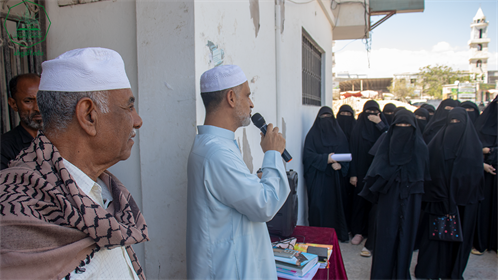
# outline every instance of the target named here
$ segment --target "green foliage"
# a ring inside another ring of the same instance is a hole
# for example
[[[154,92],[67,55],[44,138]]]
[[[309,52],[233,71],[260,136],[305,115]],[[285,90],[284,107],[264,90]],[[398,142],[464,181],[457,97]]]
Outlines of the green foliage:
[[[388,88],[389,91],[398,99],[406,100],[406,97],[409,96],[413,95],[414,91],[414,87],[412,85],[408,84],[406,80],[404,79],[397,79],[395,80],[393,79],[390,86]]]
[[[422,86],[423,93],[432,96],[436,98],[442,98],[442,91],[443,85],[448,84],[453,84],[457,80],[461,82],[471,81],[471,77],[467,74],[465,74],[460,71],[454,71],[451,67],[443,65],[437,65],[437,63],[435,67],[430,65],[420,68],[419,77],[418,83]]]

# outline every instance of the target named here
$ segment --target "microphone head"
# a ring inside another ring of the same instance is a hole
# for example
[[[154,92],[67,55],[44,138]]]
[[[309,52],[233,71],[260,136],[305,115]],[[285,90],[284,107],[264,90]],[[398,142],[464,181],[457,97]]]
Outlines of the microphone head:
[[[254,125],[258,127],[259,128],[263,127],[265,124],[266,123],[264,118],[263,118],[261,114],[257,113],[255,113],[251,118]]]

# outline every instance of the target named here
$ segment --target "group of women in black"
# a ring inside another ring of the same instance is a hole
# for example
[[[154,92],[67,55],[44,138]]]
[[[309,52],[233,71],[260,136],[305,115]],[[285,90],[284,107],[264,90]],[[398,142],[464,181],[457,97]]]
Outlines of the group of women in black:
[[[422,279],[463,279],[463,274],[472,248],[480,252],[497,249],[497,182],[495,173],[497,165],[497,97],[479,115],[479,108],[473,103],[447,99],[442,101],[436,110],[432,105],[424,104],[413,113],[403,108],[389,104],[381,111],[377,102],[373,100],[367,101],[357,119],[350,105],[343,105],[335,118],[331,108],[325,106],[320,109],[313,125],[306,137],[303,155],[304,171],[308,195],[309,226],[334,227],[340,242],[348,242],[351,233],[353,244],[359,244],[363,238],[368,237],[366,247],[373,252],[371,279],[410,279],[410,265],[414,249],[419,249],[415,277]],[[335,153],[352,153],[352,162],[337,162],[330,157]],[[449,226],[451,222],[451,229],[438,230],[437,226]]]

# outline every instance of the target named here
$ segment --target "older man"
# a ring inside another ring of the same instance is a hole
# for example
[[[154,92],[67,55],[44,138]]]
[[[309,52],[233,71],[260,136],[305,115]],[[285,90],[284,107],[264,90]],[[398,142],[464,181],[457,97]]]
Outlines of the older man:
[[[188,279],[276,279],[276,268],[267,227],[265,222],[271,220],[285,202],[290,190],[281,155],[285,148],[285,141],[283,137],[273,125],[269,123],[266,136],[262,137],[261,146],[265,154],[262,166],[263,174],[261,180],[254,174],[250,173],[242,158],[234,133],[240,127],[250,125],[250,116],[253,105],[250,97],[251,93],[246,77],[240,68],[234,65],[223,65],[207,71],[201,76],[201,94],[206,110],[206,117],[204,125],[199,127],[188,161],[188,190],[187,253]]]
[[[134,99],[121,56],[113,50],[99,48],[88,48],[69,51],[54,59],[43,63],[38,103],[44,124],[44,129],[7,169],[0,171],[1,277],[8,279],[145,279],[131,245],[148,240],[147,228],[144,218],[127,189],[107,169],[119,161],[127,159],[130,155],[134,136],[143,123],[134,107]]]
[[[42,129],[42,119],[37,104],[36,97],[40,81],[39,75],[31,73],[16,76],[11,79],[9,83],[10,96],[8,102],[11,108],[18,113],[21,120],[18,126],[0,136],[0,149],[1,159],[0,170],[8,167],[8,163],[16,157],[21,150],[29,146],[39,130]]]

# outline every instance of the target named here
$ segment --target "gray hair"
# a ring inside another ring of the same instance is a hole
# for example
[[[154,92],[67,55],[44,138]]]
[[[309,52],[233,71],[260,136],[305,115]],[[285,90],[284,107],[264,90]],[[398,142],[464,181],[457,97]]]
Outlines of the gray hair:
[[[83,98],[90,98],[102,113],[108,113],[108,91],[73,92],[40,91],[37,94],[37,102],[43,121],[44,131],[59,132],[64,131],[72,120],[75,113],[77,103]]]

